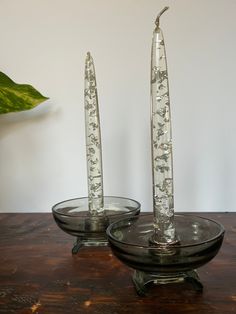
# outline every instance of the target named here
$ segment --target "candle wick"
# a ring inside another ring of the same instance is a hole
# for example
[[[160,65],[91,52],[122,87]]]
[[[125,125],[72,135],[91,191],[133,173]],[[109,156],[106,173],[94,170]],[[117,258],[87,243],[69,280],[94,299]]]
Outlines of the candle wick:
[[[164,7],[157,16],[155,23],[157,27],[159,27],[160,19],[161,15],[167,10],[170,8],[168,7]]]

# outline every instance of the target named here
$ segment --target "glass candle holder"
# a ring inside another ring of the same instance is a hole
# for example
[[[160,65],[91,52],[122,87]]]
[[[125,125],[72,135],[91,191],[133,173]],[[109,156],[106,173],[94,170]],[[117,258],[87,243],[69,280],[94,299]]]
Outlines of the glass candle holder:
[[[197,274],[196,269],[209,262],[216,255],[220,248],[224,237],[224,229],[222,225],[212,220],[193,215],[187,214],[175,215],[175,228],[178,235],[179,242],[168,247],[164,247],[151,244],[149,240],[153,230],[153,214],[145,214],[138,217],[132,217],[115,222],[108,227],[107,233],[111,249],[116,257],[128,266],[134,269],[133,280],[136,290],[139,295],[145,295],[147,291],[147,287],[150,283],[159,284],[179,283],[186,281],[190,282],[196,290],[201,291],[203,287]]]
[[[103,200],[103,213],[100,215],[91,215],[89,208],[89,198],[85,197],[72,199],[61,202],[53,206],[52,210],[54,218],[57,224],[62,230],[71,235],[76,237],[76,241],[72,250],[72,254],[76,254],[82,246],[104,246],[108,245],[108,242],[106,234],[106,230],[109,224],[126,217],[126,218],[138,215],[140,211],[140,203],[131,199],[121,197],[109,196],[105,196]]]

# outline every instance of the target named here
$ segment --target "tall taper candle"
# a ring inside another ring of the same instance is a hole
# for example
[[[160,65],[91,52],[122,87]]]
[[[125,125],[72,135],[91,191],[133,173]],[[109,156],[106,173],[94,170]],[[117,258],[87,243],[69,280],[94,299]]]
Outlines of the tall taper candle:
[[[172,244],[176,242],[174,223],[174,209],[173,186],[173,174],[172,151],[171,119],[170,112],[169,90],[166,58],[164,40],[162,32],[159,26],[159,21],[160,17],[169,7],[165,7],[158,15],[155,23],[156,25],[153,35],[152,43],[151,66],[151,129],[152,151],[152,164],[153,186],[154,228],[154,234],[151,241],[157,244],[165,245]]]
[[[92,57],[88,51],[86,58],[85,65],[85,76],[84,99],[85,117],[86,139],[87,166],[88,188],[89,212],[93,215],[101,214],[104,212],[103,203],[103,185],[102,162],[101,137],[100,126],[99,112],[97,90],[96,80],[95,69]]]

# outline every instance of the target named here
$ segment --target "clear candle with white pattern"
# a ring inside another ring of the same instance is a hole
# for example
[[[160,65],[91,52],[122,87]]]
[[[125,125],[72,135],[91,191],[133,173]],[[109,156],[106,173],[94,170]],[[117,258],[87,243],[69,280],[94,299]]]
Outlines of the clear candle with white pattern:
[[[88,189],[89,211],[91,215],[103,214],[104,210],[103,197],[103,184],[102,161],[101,134],[100,127],[99,108],[98,103],[97,88],[95,70],[94,63],[91,55],[88,51],[86,58],[85,65],[85,75],[84,98],[85,119],[86,139],[87,168],[88,185]]]
[[[159,14],[155,22],[156,26],[153,33],[151,60],[151,134],[152,156],[153,195],[154,229],[154,233],[150,241],[154,244],[167,245],[176,243],[176,239],[174,223],[174,206],[173,183],[173,171],[172,148],[172,141],[171,122],[170,107],[169,90],[167,64],[165,48],[163,35],[159,25],[160,21],[160,17],[169,7],[165,7]]]

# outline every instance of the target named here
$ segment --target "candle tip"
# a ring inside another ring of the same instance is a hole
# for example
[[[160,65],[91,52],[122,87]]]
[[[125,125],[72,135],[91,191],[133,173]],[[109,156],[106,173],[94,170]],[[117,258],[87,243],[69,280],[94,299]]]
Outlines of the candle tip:
[[[155,23],[158,28],[159,26],[160,18],[163,13],[170,8],[166,6],[167,7],[165,7],[161,10],[157,16]]]
[[[89,59],[91,58],[91,53],[88,51],[86,55],[86,58]]]

